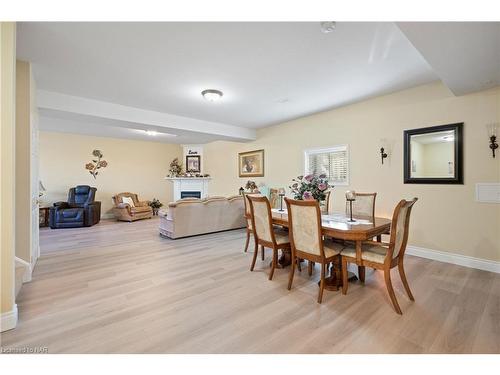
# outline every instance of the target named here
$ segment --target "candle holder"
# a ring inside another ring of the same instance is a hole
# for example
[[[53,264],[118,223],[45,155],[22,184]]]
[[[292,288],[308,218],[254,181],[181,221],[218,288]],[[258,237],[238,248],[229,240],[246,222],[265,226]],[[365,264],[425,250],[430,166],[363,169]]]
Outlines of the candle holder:
[[[352,204],[356,199],[356,195],[355,191],[347,191],[346,194],[346,199],[349,203],[350,209],[350,220],[349,218],[348,222],[355,222],[357,221],[354,219],[353,220],[352,211]]]
[[[490,140],[489,148],[492,150],[492,154],[493,158],[495,158],[495,154],[496,148],[497,150],[499,146],[497,142],[497,135],[499,124],[497,123],[492,123],[494,124],[489,124],[487,125],[489,138]]]
[[[280,189],[278,192],[278,194],[280,198],[280,207],[279,212],[284,212],[283,205],[283,199],[285,195],[285,193],[284,189]]]
[[[355,199],[351,198],[352,199],[347,199],[348,202],[349,200],[350,208],[350,220],[349,218],[348,222],[357,222],[355,221],[357,220],[353,219],[352,214],[352,204],[354,200],[355,202]]]

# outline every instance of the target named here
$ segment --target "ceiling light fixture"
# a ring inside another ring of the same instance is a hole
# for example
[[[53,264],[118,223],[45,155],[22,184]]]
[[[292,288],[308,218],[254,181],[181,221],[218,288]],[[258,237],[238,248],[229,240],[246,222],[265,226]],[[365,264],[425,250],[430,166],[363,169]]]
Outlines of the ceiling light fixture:
[[[332,21],[322,21],[324,22],[320,22],[321,31],[326,34],[326,33],[330,33],[334,31],[336,27],[336,22]]]
[[[201,94],[204,98],[205,99],[211,102],[215,102],[221,99],[223,95],[223,92],[219,90],[213,89],[206,89],[201,92]]]
[[[154,136],[158,135],[158,132],[157,132],[153,130],[147,130],[145,131],[148,136]]]

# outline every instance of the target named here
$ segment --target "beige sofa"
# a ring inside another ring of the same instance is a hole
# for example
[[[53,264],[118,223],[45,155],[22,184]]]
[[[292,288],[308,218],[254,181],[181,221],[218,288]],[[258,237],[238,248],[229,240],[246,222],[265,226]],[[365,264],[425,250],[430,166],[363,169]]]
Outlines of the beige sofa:
[[[221,231],[240,228],[244,228],[246,225],[244,213],[244,202],[242,196],[232,196],[227,198],[223,197],[212,197],[204,199],[187,198],[169,204],[167,210],[160,210],[160,223],[159,230],[161,235],[172,239]]]

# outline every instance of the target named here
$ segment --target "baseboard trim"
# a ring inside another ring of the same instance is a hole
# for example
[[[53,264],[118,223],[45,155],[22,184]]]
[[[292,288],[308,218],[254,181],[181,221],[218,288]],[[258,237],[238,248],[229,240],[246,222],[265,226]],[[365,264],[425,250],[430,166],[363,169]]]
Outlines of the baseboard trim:
[[[446,252],[413,246],[407,246],[406,254],[433,260],[467,267],[496,273],[500,273],[500,262],[467,256],[448,252]]]
[[[23,275],[23,283],[29,282],[33,279],[32,278],[33,265],[26,261],[18,257],[16,257],[15,260],[15,262],[22,265],[25,269],[25,271]]]
[[[2,332],[13,329],[17,326],[18,317],[18,313],[17,304],[14,304],[13,308],[9,311],[1,314],[0,328],[0,332]]]

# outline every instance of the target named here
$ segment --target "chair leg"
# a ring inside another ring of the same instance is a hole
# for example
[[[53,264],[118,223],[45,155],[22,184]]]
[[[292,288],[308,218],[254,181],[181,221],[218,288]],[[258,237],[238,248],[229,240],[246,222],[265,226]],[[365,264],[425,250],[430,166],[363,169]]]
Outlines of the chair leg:
[[[297,261],[297,259],[292,252],[291,266],[289,275],[288,290],[290,290],[292,286],[295,269],[295,265]],[[299,264],[300,266],[300,263]]]
[[[261,245],[261,253],[262,251],[261,258],[263,260],[265,260],[265,249],[263,245]]]
[[[360,281],[363,283],[365,282],[365,266],[358,266],[358,273]]]
[[[273,248],[273,256],[271,270],[269,277],[269,280],[272,280],[277,263],[278,259],[278,250]]]
[[[342,283],[343,281],[342,288],[342,294],[346,295],[347,294],[348,286],[348,273],[347,266],[348,264],[346,258],[342,257]]]
[[[392,286],[390,274],[390,269],[386,269],[385,271],[384,269],[384,276],[386,285],[390,298],[395,309],[398,314],[402,315],[402,312],[398,303]]]
[[[300,272],[302,271],[301,266],[301,260],[300,258],[296,258],[296,260],[299,273]]]
[[[250,271],[253,271],[256,261],[258,252],[258,246],[257,242],[255,242],[255,246],[254,251],[253,258],[251,266]]]
[[[308,261],[308,275],[310,276],[312,275],[313,265],[314,263],[312,261]]]
[[[247,252],[249,244],[250,237],[250,233],[247,229],[246,236],[246,241],[245,245],[244,252]]]
[[[321,277],[319,289],[318,298],[318,303],[321,304],[322,302],[323,293],[325,285],[325,264],[323,263],[321,263]]]
[[[401,259],[398,264],[398,268],[399,272],[402,282],[410,300],[412,301],[416,301],[415,300],[410,289],[405,273],[404,269],[403,262]]]

